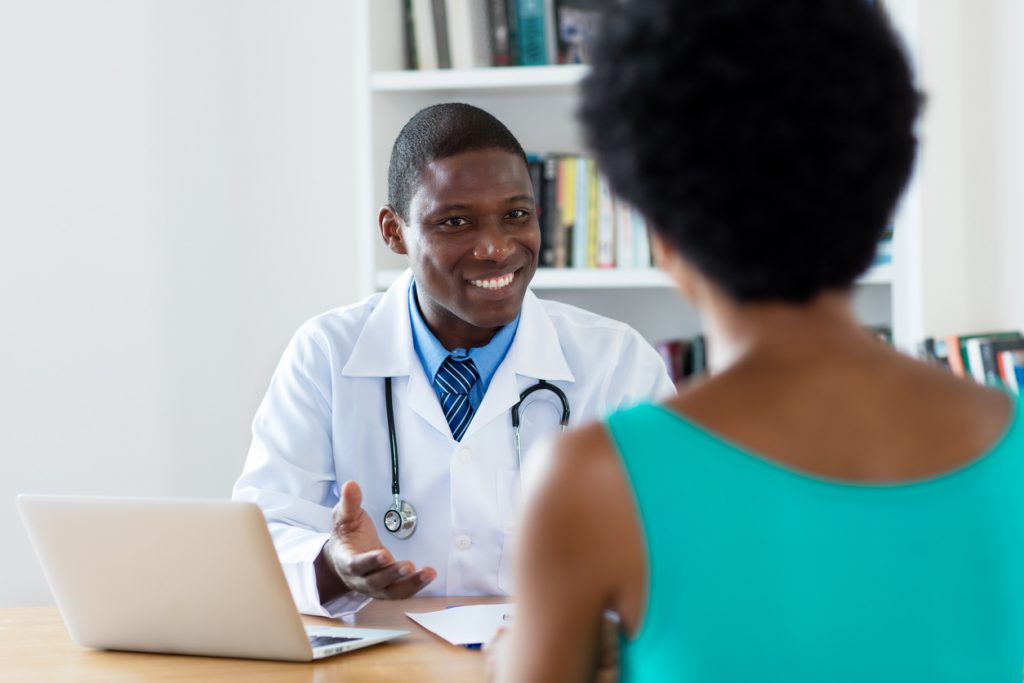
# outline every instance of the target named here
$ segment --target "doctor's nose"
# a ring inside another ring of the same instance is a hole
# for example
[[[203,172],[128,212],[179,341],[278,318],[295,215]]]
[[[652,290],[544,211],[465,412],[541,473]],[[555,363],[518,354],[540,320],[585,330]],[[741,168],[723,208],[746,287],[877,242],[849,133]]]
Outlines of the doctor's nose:
[[[511,237],[502,226],[499,221],[486,221],[479,229],[477,241],[473,253],[476,258],[481,260],[502,261],[512,254],[515,248]]]

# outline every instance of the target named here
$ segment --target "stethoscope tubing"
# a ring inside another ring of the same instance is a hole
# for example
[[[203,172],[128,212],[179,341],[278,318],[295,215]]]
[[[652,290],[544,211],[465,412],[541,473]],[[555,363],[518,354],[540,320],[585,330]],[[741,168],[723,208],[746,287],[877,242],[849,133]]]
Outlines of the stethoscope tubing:
[[[397,439],[395,427],[392,390],[391,386],[392,382],[392,377],[385,377],[385,399],[392,467],[392,494],[395,496],[400,496],[399,478],[399,469]]]
[[[401,500],[400,489],[400,475],[397,439],[394,416],[392,381],[392,377],[385,377],[384,381],[386,413],[388,428],[392,474],[392,484],[391,488],[394,502],[385,515],[385,529],[400,538],[407,538],[413,534],[417,521],[415,510],[409,502]],[[517,463],[521,474],[522,469],[520,427],[520,410],[525,399],[533,393],[546,390],[556,395],[561,404],[562,410],[560,422],[562,432],[568,425],[570,417],[570,406],[567,396],[559,387],[542,379],[521,393],[518,401],[511,409],[511,418],[514,435]],[[386,520],[395,516],[391,513],[396,513],[401,522],[397,529],[391,529]]]

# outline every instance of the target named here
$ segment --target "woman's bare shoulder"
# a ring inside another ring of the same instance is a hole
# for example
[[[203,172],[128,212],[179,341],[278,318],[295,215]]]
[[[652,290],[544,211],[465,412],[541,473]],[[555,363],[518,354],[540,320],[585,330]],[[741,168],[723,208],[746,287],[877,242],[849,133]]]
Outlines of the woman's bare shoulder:
[[[693,386],[670,401],[668,407],[749,451],[814,473],[842,478],[904,478],[942,473],[985,453],[1006,431],[1013,417],[1012,402],[1003,392],[980,386],[935,366],[928,365],[891,351],[885,350],[850,362],[820,363],[812,367],[769,368],[750,366],[731,370]]]
[[[567,432],[538,449],[537,460],[533,465],[532,480],[541,480],[547,485],[566,489],[562,492],[568,495],[570,491],[582,491],[592,487],[600,487],[622,473],[614,444],[603,422],[595,422]]]

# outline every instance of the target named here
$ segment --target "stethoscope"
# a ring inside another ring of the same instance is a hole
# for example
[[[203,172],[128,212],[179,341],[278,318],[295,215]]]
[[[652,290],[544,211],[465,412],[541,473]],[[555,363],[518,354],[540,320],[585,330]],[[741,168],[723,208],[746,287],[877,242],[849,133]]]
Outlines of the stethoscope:
[[[417,515],[414,507],[407,501],[402,499],[400,494],[398,453],[391,383],[391,377],[384,377],[386,411],[390,444],[392,471],[392,487],[393,502],[384,515],[383,522],[386,530],[399,539],[408,539],[414,532],[417,525]],[[570,414],[569,402],[564,392],[556,386],[542,379],[522,392],[518,401],[511,409],[511,417],[514,434],[517,463],[520,473],[522,469],[520,425],[520,413],[524,400],[538,391],[549,391],[559,399],[562,408],[560,424],[563,433],[568,425]]]

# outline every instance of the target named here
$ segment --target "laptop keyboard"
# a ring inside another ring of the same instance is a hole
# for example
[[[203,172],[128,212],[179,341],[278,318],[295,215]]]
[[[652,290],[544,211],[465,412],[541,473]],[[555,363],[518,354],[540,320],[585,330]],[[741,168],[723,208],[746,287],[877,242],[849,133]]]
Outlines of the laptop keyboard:
[[[347,637],[325,636],[311,636],[309,638],[310,645],[314,648],[361,640],[361,637]]]

